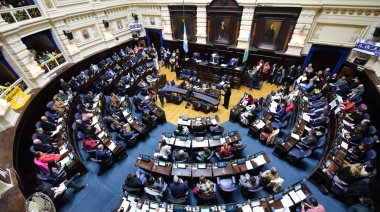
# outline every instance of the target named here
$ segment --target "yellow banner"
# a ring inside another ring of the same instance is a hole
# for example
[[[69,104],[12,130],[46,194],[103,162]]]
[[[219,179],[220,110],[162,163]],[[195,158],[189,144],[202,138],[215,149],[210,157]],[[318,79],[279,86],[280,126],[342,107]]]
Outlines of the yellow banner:
[[[4,99],[9,102],[10,102],[10,107],[13,109],[18,109],[24,106],[28,100],[30,98],[31,94],[25,94],[19,86],[18,85],[7,95],[6,95]]]

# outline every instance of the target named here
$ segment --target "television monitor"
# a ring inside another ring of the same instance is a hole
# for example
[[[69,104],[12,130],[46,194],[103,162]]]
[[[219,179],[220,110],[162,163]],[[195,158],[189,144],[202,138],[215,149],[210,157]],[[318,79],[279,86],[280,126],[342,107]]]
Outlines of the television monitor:
[[[210,207],[203,207],[205,206],[201,207],[200,212],[210,212]]]
[[[150,160],[150,156],[146,155],[142,155],[141,158],[142,161],[149,162]]]
[[[180,141],[187,141],[187,137],[185,136],[181,136],[180,139]]]
[[[172,134],[170,133],[165,133],[165,137],[170,138],[172,137]]]
[[[205,169],[206,167],[206,163],[198,163],[197,166],[198,169]]]
[[[159,160],[158,163],[159,166],[166,166],[166,162],[164,161]]]
[[[184,169],[185,167],[186,169],[186,164],[184,163],[177,163],[177,167],[180,168]]]
[[[301,189],[302,188],[302,184],[300,183],[298,183],[294,185],[294,190],[297,191]]]
[[[380,42],[375,42],[371,40],[358,39],[353,50],[359,52],[373,56],[379,56],[380,52]]]
[[[243,164],[246,162],[246,159],[242,158],[243,159],[237,159],[237,163],[238,165]]]
[[[262,200],[259,199],[251,201],[251,207],[256,207],[261,206],[261,201]]]
[[[228,204],[227,206],[226,204],[225,211],[228,212],[232,212],[237,211],[237,205],[235,204]]]
[[[278,193],[273,196],[273,201],[276,201],[282,199],[283,195],[282,193]]]

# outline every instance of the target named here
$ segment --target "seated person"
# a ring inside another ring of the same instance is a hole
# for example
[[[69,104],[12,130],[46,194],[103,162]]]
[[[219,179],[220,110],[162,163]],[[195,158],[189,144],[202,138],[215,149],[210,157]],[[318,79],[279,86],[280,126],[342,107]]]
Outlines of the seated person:
[[[247,173],[244,175],[240,175],[240,179],[239,181],[241,186],[242,186],[248,189],[254,189],[258,187],[259,187],[260,184],[257,176],[252,176]]]
[[[149,174],[143,170],[139,168],[136,172],[135,174],[129,174],[125,180],[125,185],[130,188],[142,188],[143,184],[145,184],[147,179],[147,177]]]
[[[353,164],[344,168],[340,168],[338,171],[337,175],[334,176],[333,179],[336,182],[343,185],[349,185],[356,181],[360,176],[362,167],[363,166],[359,163],[355,164]]]
[[[167,145],[167,143],[165,139],[164,138],[160,144],[159,142],[159,154],[167,158],[171,153],[171,146]]]
[[[148,111],[145,111],[143,115],[142,119],[145,124],[147,124],[148,128],[150,128],[150,129],[155,127],[156,126],[157,118],[155,115],[152,115],[152,117]]]
[[[54,146],[49,144],[50,143],[41,143],[43,142],[39,139],[34,139],[33,142],[33,146],[35,151],[39,151],[45,153],[49,152],[53,152],[55,151],[55,147]]]
[[[308,136],[300,138],[300,142],[305,145],[310,146],[314,145],[318,140],[316,135],[316,131],[314,130],[310,130],[309,134],[308,135]]]
[[[86,102],[90,104],[91,105],[92,105],[96,102],[94,101],[98,101],[100,99],[96,97],[95,98],[92,92],[90,91],[89,91],[86,96],[85,99],[86,97]]]
[[[363,128],[358,126],[359,127],[355,127],[351,132],[347,132],[345,135],[346,138],[350,140],[350,142],[352,142],[356,144],[360,143],[364,137],[363,130]]]
[[[154,190],[160,193],[164,191],[162,190],[165,184],[165,183],[162,177],[160,175],[156,180],[153,176],[149,176],[145,186],[150,189]]]
[[[210,126],[210,130],[211,134],[222,134],[224,130],[224,127],[220,125],[222,124],[218,123],[219,124]]]
[[[375,170],[373,166],[371,165],[363,165],[361,172],[360,177],[367,177]]]
[[[272,123],[270,120],[267,120],[264,127],[261,130],[260,136],[259,138],[260,140],[265,142],[268,138],[270,135],[274,130]]]
[[[305,202],[301,202],[301,212],[309,211],[310,212],[325,212],[325,208],[320,204],[318,202],[315,197],[311,197],[307,200],[309,200],[310,204],[309,204]],[[306,210],[305,208],[306,206]]]
[[[206,161],[206,160],[210,155],[211,153],[210,148],[209,150],[206,146],[203,150],[204,151],[200,151],[196,154],[204,161]]]
[[[284,116],[286,112],[285,104],[284,103],[280,103],[280,106],[276,109],[276,113],[273,115],[274,119],[278,121],[282,120],[282,119]]]
[[[211,181],[207,179],[202,175],[199,180],[199,182],[198,186],[193,189],[198,191],[194,193],[198,193],[204,195],[209,195],[214,193],[214,183]]]
[[[40,120],[41,125],[41,129],[42,128],[44,132],[50,132],[55,131],[57,127],[55,122],[56,121],[52,119],[45,116],[41,116],[41,122]]]
[[[359,203],[356,204],[351,206],[352,207],[348,208],[348,212],[370,212],[375,211],[375,209],[373,205],[373,200],[367,197],[362,196],[362,197],[359,198]]]
[[[359,123],[362,119],[363,121],[364,116],[363,109],[360,108],[350,113],[346,113],[344,119],[349,122],[352,123]]]
[[[58,161],[61,159],[61,155],[59,154],[53,154],[45,153],[38,151],[37,150],[34,154],[35,158],[39,161],[43,163],[47,163],[46,164],[51,160]]]
[[[219,64],[220,56],[215,53],[213,54],[212,55],[210,61],[210,63],[215,64],[217,64],[215,65]]]
[[[125,51],[122,49],[120,49],[119,54],[120,57],[124,57],[127,56]]]
[[[350,99],[349,99],[345,102],[343,102],[343,105],[345,105],[344,111],[347,113],[349,112],[353,112],[355,108],[355,106],[354,102]]]
[[[309,125],[312,126],[321,126],[326,125],[327,119],[328,121],[327,114],[323,113],[322,113],[320,117],[314,119],[310,119]]]
[[[176,175],[174,175],[173,180],[173,182],[169,185],[169,189],[170,191],[171,197],[178,199],[185,198],[187,197],[187,194],[189,189],[187,185],[187,181],[184,181]]]
[[[112,54],[112,59],[115,61],[119,61],[121,58],[120,59],[119,54],[118,56],[116,52],[114,52],[113,56]]]
[[[64,101],[68,100],[68,95],[64,93],[64,91],[63,90],[59,90],[59,94],[58,92],[57,97],[58,97],[62,100]]]
[[[89,150],[93,150],[97,147],[100,142],[99,140],[96,140],[92,138],[91,137],[90,135],[86,135],[84,139],[82,141],[85,147]]]
[[[315,110],[311,112],[313,113],[310,113],[310,116],[315,117],[319,117],[323,114],[328,115],[330,112],[330,107],[328,104],[326,105],[322,108],[320,108]]]
[[[83,84],[87,82],[88,78],[85,74],[84,71],[81,71],[81,72],[77,77],[78,82],[82,85]]]
[[[138,84],[138,87],[142,90],[148,90],[148,85],[142,78]]]
[[[127,123],[123,126],[122,133],[120,135],[124,140],[125,141],[131,141],[129,140],[135,137],[137,138],[139,135],[140,134],[135,132],[137,131],[132,130],[129,123]]]
[[[51,133],[45,133],[42,128],[38,128],[36,131],[37,140],[38,139],[43,143],[41,144],[45,144],[54,145],[54,144],[56,141],[53,134]]]
[[[233,58],[229,61],[228,65],[233,67],[237,67],[238,59],[237,58]]]
[[[197,120],[195,124],[195,126],[193,126],[193,131],[196,132],[205,132],[206,130],[206,125],[205,125],[200,121]]]
[[[328,105],[328,103],[325,97],[321,97],[320,100],[315,100],[317,101],[310,102],[308,106],[311,111],[314,111],[320,108],[323,108],[327,103]]]
[[[230,147],[226,141],[224,144],[223,142],[223,145],[220,149],[220,154],[224,157],[228,157],[231,153],[231,145]]]
[[[187,126],[178,125],[176,131],[175,129],[174,134],[178,136],[183,135],[184,135],[184,136],[189,134],[190,132]]]
[[[193,84],[196,86],[202,88],[203,84],[203,83],[200,79],[196,79],[198,80]]]
[[[99,144],[97,149],[95,151],[95,156],[97,160],[107,160],[110,156],[111,158],[112,154],[109,150],[105,150],[103,144]]]
[[[74,92],[78,92],[80,88],[80,84],[77,79],[73,76],[72,75],[71,81],[70,79],[68,83],[70,86],[72,91]]]
[[[117,77],[117,75],[114,70],[113,70],[110,68],[109,67],[105,73],[107,76],[108,77],[112,79]]]
[[[249,105],[255,102],[255,100],[251,94],[244,94],[244,95],[241,100],[241,104],[246,105],[244,106]]]
[[[196,52],[193,53],[193,58],[191,59],[196,60],[200,60],[200,53]]]
[[[356,147],[348,149],[348,156],[352,156],[360,160],[365,158],[367,153],[369,150],[369,149],[368,145],[367,145],[362,142],[360,143],[356,146]]]
[[[278,174],[276,167],[273,167],[269,170],[267,170],[263,172],[261,176],[265,179],[269,181],[276,179],[279,177]]]
[[[143,100],[135,95],[134,97],[133,95],[133,104],[137,109],[139,104],[140,105],[143,101]]]
[[[182,149],[178,150],[180,151],[174,151],[174,157],[175,161],[187,161],[189,157],[189,154]]]

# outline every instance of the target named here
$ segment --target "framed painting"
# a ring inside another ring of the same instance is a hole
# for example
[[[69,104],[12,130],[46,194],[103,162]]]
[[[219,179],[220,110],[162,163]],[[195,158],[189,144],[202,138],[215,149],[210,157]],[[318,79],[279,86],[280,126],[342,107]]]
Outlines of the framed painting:
[[[121,20],[119,20],[115,23],[117,24],[117,28],[119,29],[123,29],[123,25]]]
[[[90,35],[87,29],[85,29],[81,31],[82,33],[83,38],[85,39],[89,39],[90,37]]]
[[[231,21],[231,17],[223,17],[217,16],[215,19],[214,38],[214,42],[220,42],[225,43],[229,41],[229,36]]]
[[[260,46],[260,48],[267,48],[274,49],[276,45],[283,21],[281,20],[269,20],[269,19],[265,21],[264,31],[263,29],[264,34],[261,39]]]

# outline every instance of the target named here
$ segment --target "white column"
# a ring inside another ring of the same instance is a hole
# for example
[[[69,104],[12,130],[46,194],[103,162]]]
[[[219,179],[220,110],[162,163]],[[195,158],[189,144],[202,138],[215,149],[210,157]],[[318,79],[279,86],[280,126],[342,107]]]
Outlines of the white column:
[[[171,25],[170,16],[169,10],[167,6],[161,6],[161,24],[163,28],[163,39],[166,40],[172,40],[173,38],[172,33],[172,29]]]
[[[196,31],[197,43],[205,43],[207,42],[206,37],[207,39],[207,32],[206,28],[207,24],[207,20],[206,7],[202,5],[203,6],[198,6],[197,4],[197,16],[196,14],[197,20],[197,29]]]
[[[254,8],[252,7],[244,7],[241,20],[241,24],[239,34],[237,46],[237,48],[241,48],[245,49],[246,46],[248,41],[248,37],[251,32],[251,27],[253,22]]]
[[[310,8],[304,7],[301,12],[294,30],[290,41],[288,44],[288,48],[286,52],[287,55],[291,55],[300,56],[302,52],[301,52],[305,45],[306,39],[309,32],[318,8]]]
[[[15,112],[10,106],[10,103],[3,99],[0,99],[0,131],[3,131],[11,127],[15,126],[16,123],[20,114]]]

